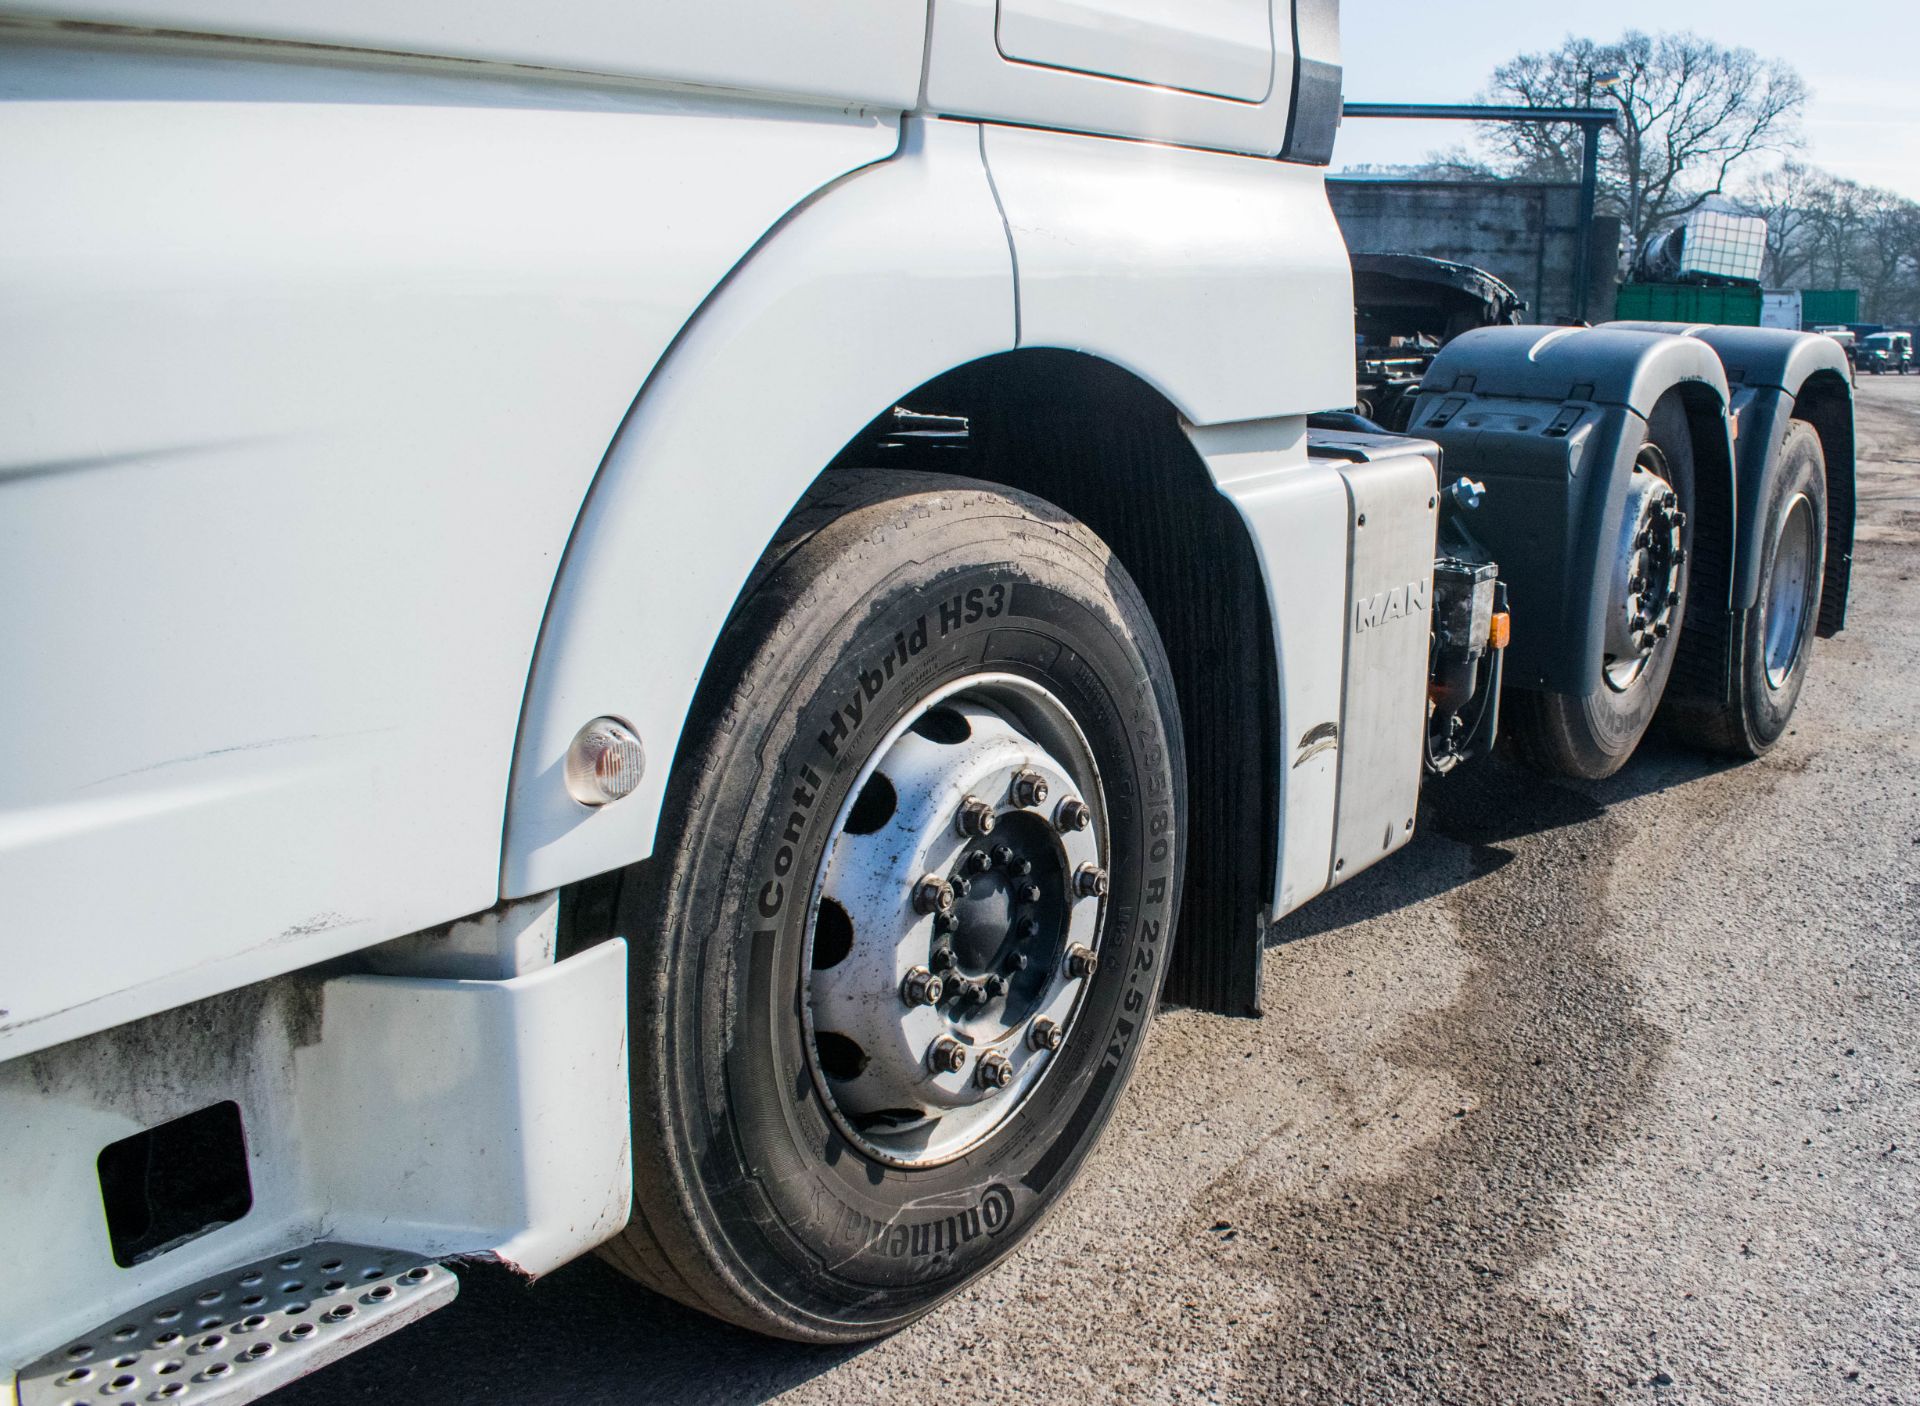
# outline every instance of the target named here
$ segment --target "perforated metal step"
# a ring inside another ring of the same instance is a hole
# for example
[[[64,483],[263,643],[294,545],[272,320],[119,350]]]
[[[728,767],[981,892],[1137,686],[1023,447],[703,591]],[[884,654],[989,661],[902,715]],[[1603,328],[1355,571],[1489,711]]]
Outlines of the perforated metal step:
[[[453,1300],[459,1283],[447,1268],[409,1253],[325,1242],[278,1254],[201,1281],[112,1320],[31,1364],[17,1377],[21,1406],[208,1406],[248,1402],[359,1348]]]

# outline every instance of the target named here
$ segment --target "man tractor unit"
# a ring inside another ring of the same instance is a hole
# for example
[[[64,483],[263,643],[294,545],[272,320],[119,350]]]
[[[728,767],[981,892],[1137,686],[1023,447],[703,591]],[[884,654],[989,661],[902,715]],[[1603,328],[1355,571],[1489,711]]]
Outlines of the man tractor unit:
[[[1846,358],[1831,339],[1758,329],[1486,327],[1433,358],[1398,436],[1355,418],[1353,275],[1322,185],[1342,106],[1335,0],[559,0],[543,5],[406,0],[0,0],[0,896],[0,1381],[30,1404],[246,1401],[446,1303],[476,1258],[536,1277],[593,1250],[659,1292],[758,1332],[818,1343],[868,1339],[908,1324],[1012,1254],[1073,1183],[1128,1081],[1162,997],[1226,1017],[1256,1014],[1269,924],[1408,843],[1423,784],[1505,743],[1549,774],[1596,779],[1624,765],[1652,723],[1718,752],[1757,756],[1787,729],[1816,638],[1843,625],[1853,525],[1853,422]]]

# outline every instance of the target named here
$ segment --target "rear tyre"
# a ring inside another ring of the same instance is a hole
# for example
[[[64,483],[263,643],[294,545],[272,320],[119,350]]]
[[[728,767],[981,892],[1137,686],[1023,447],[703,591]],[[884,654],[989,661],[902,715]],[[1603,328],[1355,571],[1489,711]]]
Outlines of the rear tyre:
[[[757,1331],[808,1342],[856,1341],[904,1326],[1004,1258],[1055,1204],[1099,1135],[1138,1057],[1166,964],[1183,858],[1184,762],[1169,665],[1132,581],[1090,530],[1041,500],[972,482],[914,473],[835,472],[767,553],[716,653],[675,766],[659,852],[625,884],[618,928],[631,942],[635,1219],[608,1257],[655,1290]]]
[[[1725,657],[1716,665],[1712,676],[1729,681],[1730,700],[1707,706],[1691,703],[1674,711],[1670,728],[1681,740],[1726,754],[1754,759],[1771,749],[1788,730],[1808,671],[1819,614],[1827,529],[1826,467],[1820,438],[1806,422],[1792,421],[1779,451],[1778,467],[1763,509],[1761,576],[1755,606],[1742,613],[1728,633]]]
[[[1526,764],[1547,775],[1600,780],[1623,767],[1644,737],[1664,694],[1673,665],[1688,594],[1695,499],[1695,467],[1691,435],[1681,401],[1670,395],[1656,406],[1628,488],[1622,515],[1608,541],[1615,544],[1608,577],[1611,595],[1599,686],[1586,695],[1513,689],[1503,701],[1503,722],[1511,747]]]

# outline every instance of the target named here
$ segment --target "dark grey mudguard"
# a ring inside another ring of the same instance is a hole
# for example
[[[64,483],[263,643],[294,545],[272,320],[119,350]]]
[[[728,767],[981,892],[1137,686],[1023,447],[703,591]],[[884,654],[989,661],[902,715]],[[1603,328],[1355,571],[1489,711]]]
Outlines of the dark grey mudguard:
[[[1805,419],[1821,437],[1827,470],[1828,539],[1819,632],[1830,637],[1845,626],[1855,528],[1855,439],[1850,369],[1843,349],[1831,337],[1780,329],[1649,323],[1612,323],[1610,329],[1683,335],[1707,345],[1721,359],[1730,388],[1737,432],[1736,451],[1738,537],[1733,584],[1733,609],[1750,609],[1756,601],[1764,550],[1761,504],[1766,503],[1778,465],[1780,445],[1789,419]]]
[[[1485,503],[1463,519],[1467,528],[1491,553],[1509,587],[1514,630],[1506,664],[1508,685],[1583,696],[1600,687],[1609,560],[1606,539],[1621,515],[1625,489],[1655,405],[1670,392],[1680,392],[1692,430],[1696,463],[1693,582],[1685,630],[1725,631],[1732,612],[1732,565],[1737,545],[1733,454],[1727,414],[1728,387],[1720,359],[1701,339],[1644,330],[1495,327],[1466,333],[1437,356],[1422,384],[1409,433],[1442,445],[1446,478],[1467,477],[1487,484]]]

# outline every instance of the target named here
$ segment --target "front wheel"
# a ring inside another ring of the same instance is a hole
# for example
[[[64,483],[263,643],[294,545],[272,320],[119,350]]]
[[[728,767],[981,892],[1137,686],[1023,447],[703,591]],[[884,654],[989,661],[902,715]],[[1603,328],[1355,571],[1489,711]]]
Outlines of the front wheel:
[[[1146,609],[1127,575],[1091,531],[1041,500],[967,481],[893,472],[833,473],[771,548],[720,644],[674,772],[660,851],[627,882],[619,922],[633,949],[634,1220],[610,1257],[651,1287],[757,1331],[808,1341],[855,1341],[902,1327],[1005,1257],[1059,1198],[1100,1133],[1138,1057],[1167,962],[1182,865],[1184,763],[1169,667]]]

